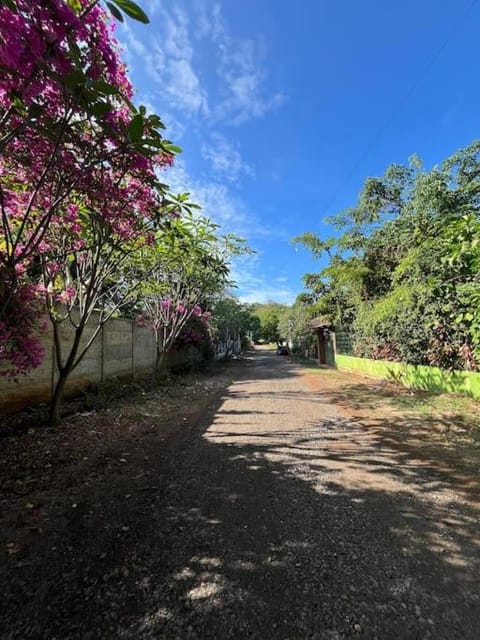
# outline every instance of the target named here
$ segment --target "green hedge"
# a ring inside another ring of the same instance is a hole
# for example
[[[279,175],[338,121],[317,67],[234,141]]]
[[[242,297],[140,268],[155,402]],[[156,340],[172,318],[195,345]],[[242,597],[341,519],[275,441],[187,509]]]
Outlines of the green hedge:
[[[399,382],[408,387],[447,393],[458,393],[480,400],[480,373],[476,373],[464,371],[448,371],[433,367],[406,364],[341,355],[337,354],[335,358],[336,366],[340,369],[346,369],[377,377]]]

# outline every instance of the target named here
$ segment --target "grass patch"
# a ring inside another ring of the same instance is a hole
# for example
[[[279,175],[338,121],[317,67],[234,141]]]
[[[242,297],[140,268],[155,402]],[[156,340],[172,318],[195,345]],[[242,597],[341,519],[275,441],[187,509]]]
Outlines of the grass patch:
[[[306,373],[311,374],[318,378],[320,388],[343,404],[360,413],[369,413],[373,416],[385,416],[424,419],[426,425],[431,425],[432,429],[444,433],[448,439],[456,442],[463,447],[473,448],[480,452],[480,402],[464,396],[421,390],[410,389],[400,384],[382,379],[373,378],[357,373],[334,369],[318,368],[307,362],[298,361]]]

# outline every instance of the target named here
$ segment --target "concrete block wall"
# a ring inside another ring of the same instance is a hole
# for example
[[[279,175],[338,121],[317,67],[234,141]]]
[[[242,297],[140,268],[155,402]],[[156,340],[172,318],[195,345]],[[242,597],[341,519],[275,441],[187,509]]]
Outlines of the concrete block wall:
[[[18,380],[12,380],[4,377],[0,377],[0,409],[18,409],[24,407],[28,407],[30,404],[43,402],[49,399],[52,387],[54,374],[52,366],[53,350],[53,333],[49,325],[48,329],[41,335],[40,340],[44,350],[44,357],[40,366],[33,371],[29,376],[19,376]]]
[[[156,347],[154,333],[147,327],[137,326],[133,323],[133,343],[134,355],[133,359],[134,365],[133,377],[144,375],[153,371],[156,359]]]
[[[110,319],[102,328],[80,363],[72,373],[67,383],[66,395],[74,395],[90,384],[98,383],[115,376],[129,378],[140,377],[153,371],[155,363],[155,341],[153,333],[149,328],[136,326],[134,322],[126,319]],[[41,342],[44,347],[45,355],[41,365],[26,376],[20,376],[17,381],[0,377],[0,411],[13,411],[49,401],[53,386],[59,375],[54,362],[53,332],[49,322],[48,327],[41,337]],[[61,339],[65,352],[73,340],[74,330],[67,319],[61,326]],[[86,328],[82,341],[83,346],[93,334],[96,323],[94,318]]]
[[[133,375],[134,367],[133,332],[134,330],[132,322],[124,319],[113,319],[105,326],[106,330],[103,333],[103,380],[107,379],[113,376],[124,376]]]

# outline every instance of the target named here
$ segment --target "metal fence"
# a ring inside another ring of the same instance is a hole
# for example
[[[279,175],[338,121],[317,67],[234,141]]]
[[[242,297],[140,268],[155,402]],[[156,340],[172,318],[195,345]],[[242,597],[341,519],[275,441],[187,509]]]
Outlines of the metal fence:
[[[335,333],[336,343],[336,352],[341,355],[353,355],[353,336],[340,328],[337,328]]]

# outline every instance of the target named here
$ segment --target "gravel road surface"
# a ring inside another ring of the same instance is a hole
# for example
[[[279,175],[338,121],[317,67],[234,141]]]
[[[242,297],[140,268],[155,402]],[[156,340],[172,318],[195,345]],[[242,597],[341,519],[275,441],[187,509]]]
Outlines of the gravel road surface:
[[[257,353],[243,374],[228,389],[214,415],[196,430],[177,453],[174,472],[165,500],[162,529],[159,533],[158,590],[135,627],[125,631],[125,637],[166,638],[319,638],[480,638],[480,590],[478,512],[442,478],[433,477],[419,465],[396,459],[395,451],[384,445],[378,449],[363,430],[341,416],[307,386],[301,369],[266,351]]]
[[[347,638],[472,640],[480,638],[480,585],[479,510],[469,492],[448,477],[426,468],[413,456],[400,455],[393,443],[375,441],[365,428],[352,422],[312,389],[300,367],[266,351],[257,351],[236,373],[235,382],[212,398],[207,411],[186,423],[184,433],[165,449],[155,471],[153,507],[146,510],[138,503],[117,552],[117,583],[108,572],[103,581],[91,564],[84,569],[85,590],[70,595],[70,609],[59,605],[65,616],[50,633],[23,622],[23,637],[47,638],[198,639],[338,639]]]

